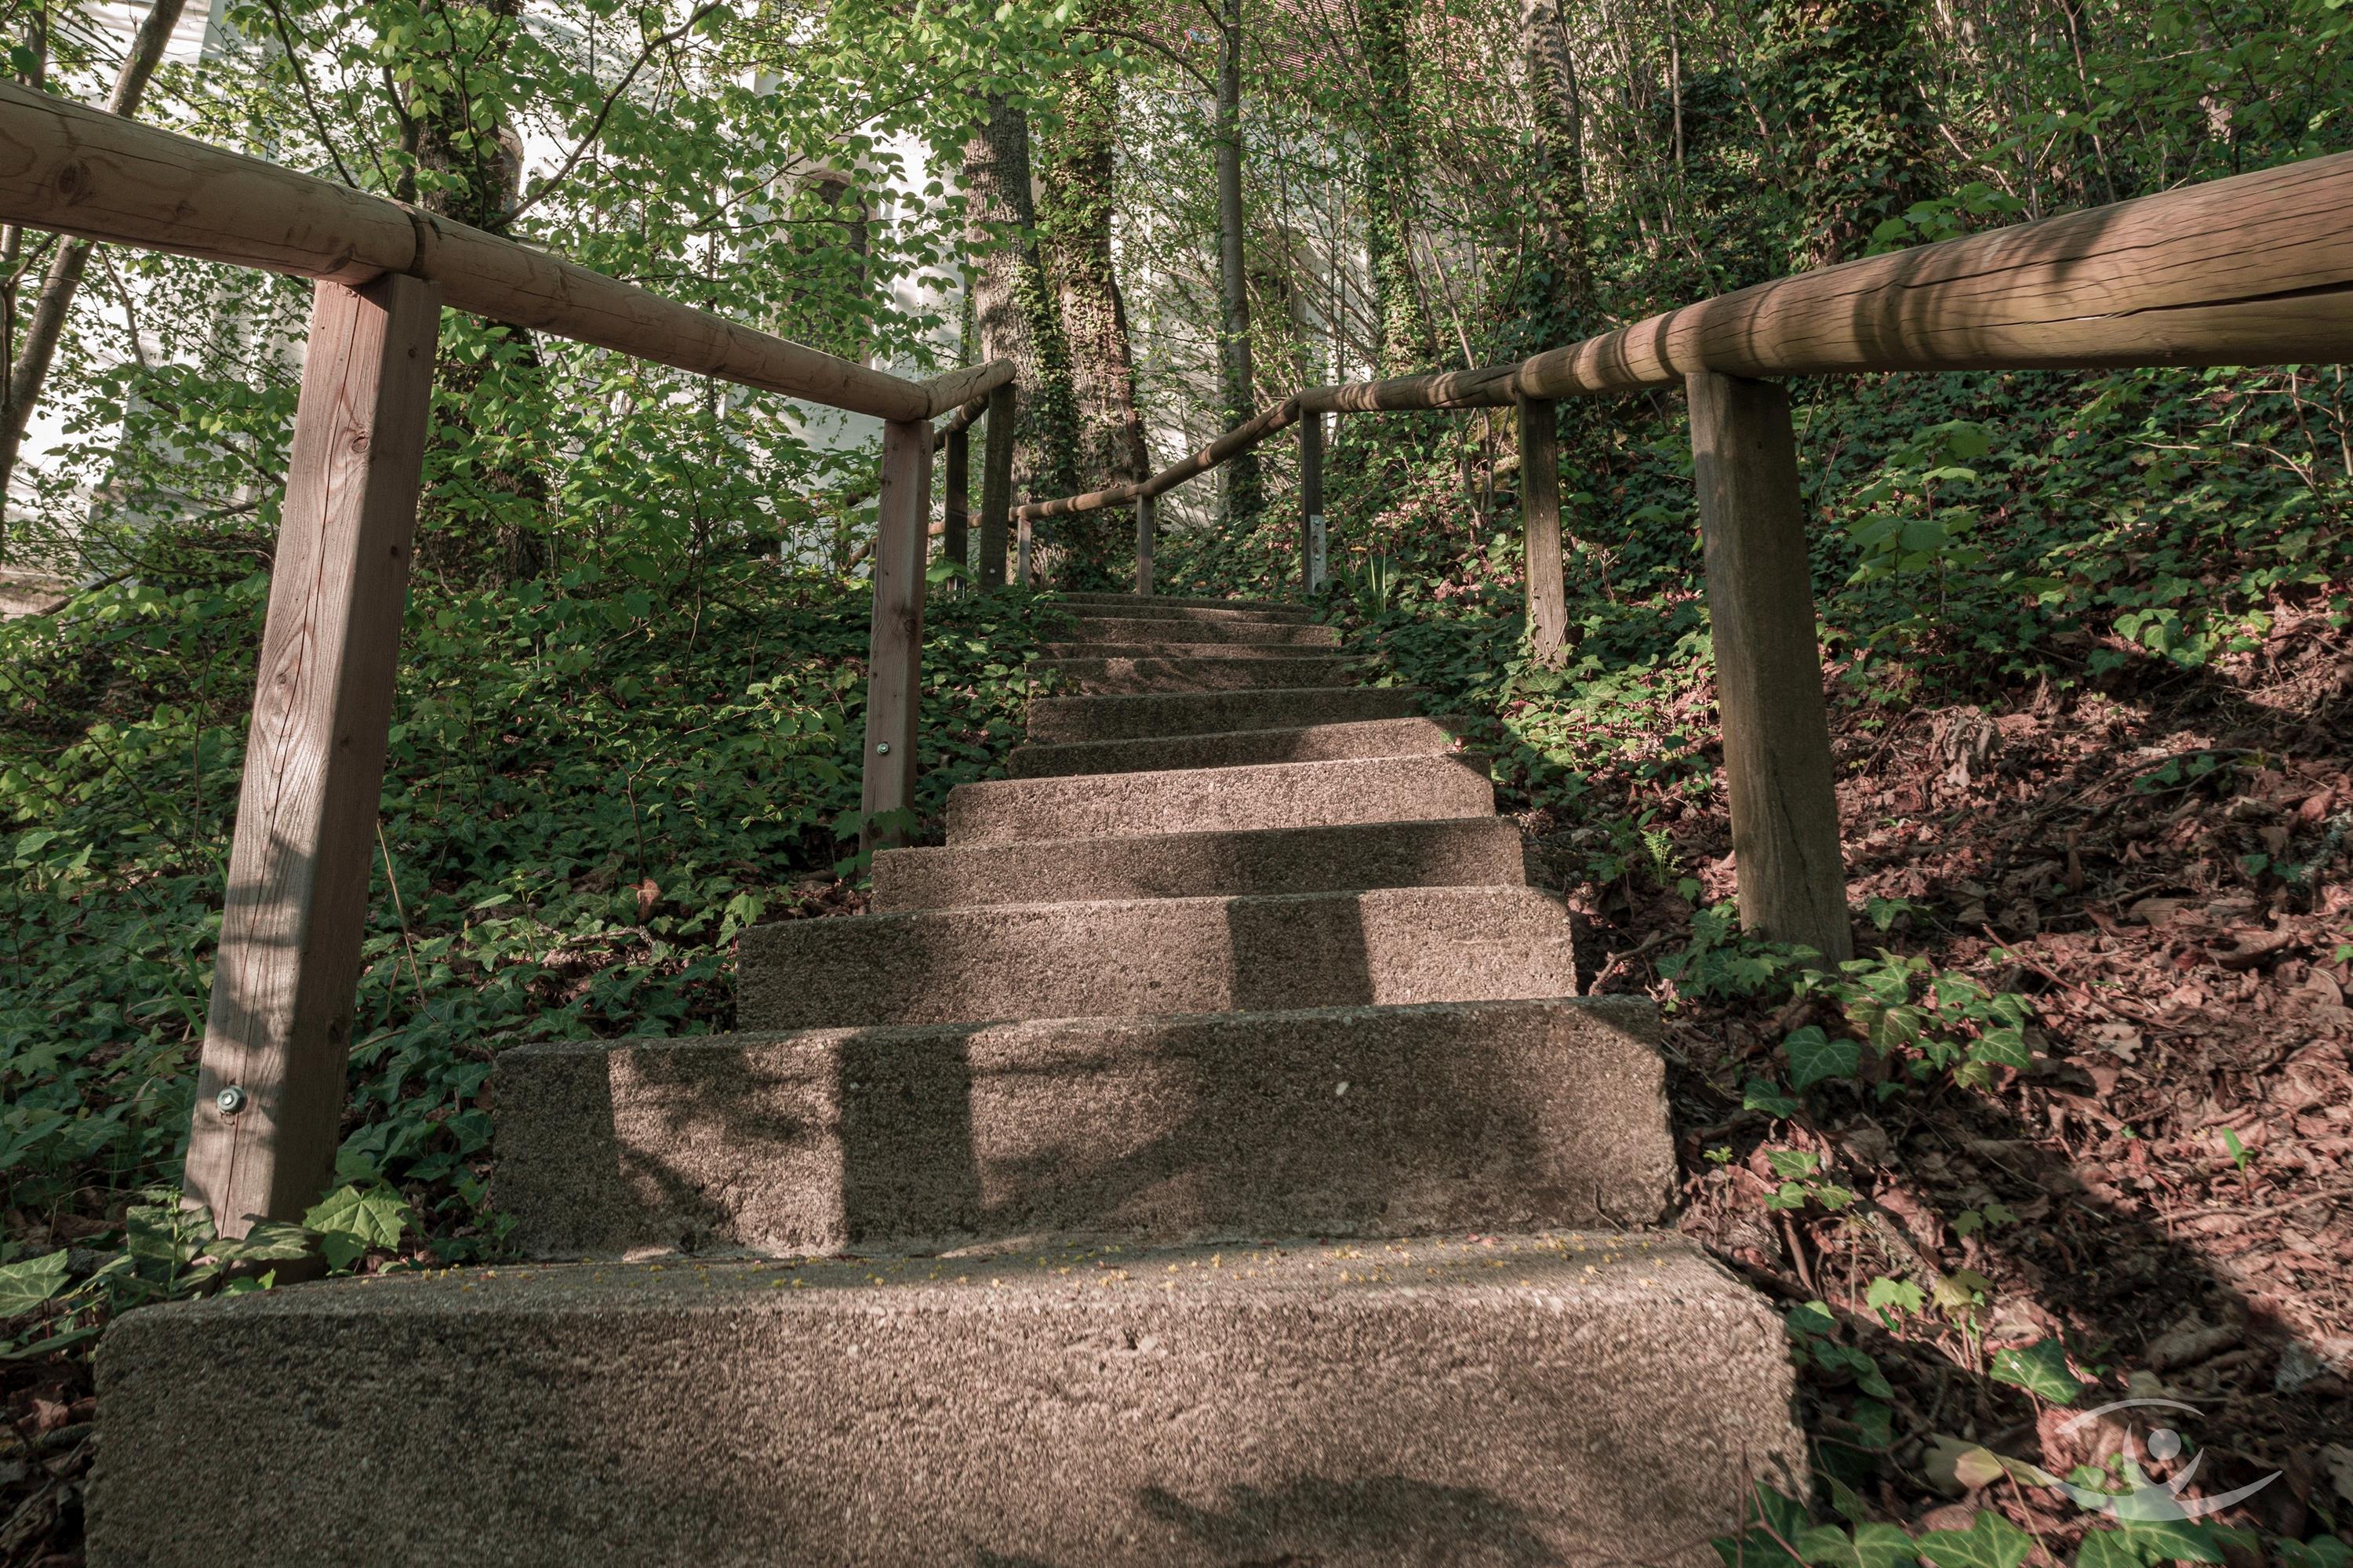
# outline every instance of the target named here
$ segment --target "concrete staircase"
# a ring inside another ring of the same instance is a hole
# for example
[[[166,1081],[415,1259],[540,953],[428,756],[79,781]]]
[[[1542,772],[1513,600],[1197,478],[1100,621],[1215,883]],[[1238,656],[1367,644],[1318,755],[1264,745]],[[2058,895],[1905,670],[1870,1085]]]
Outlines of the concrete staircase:
[[[1449,719],[1415,716],[1413,693],[1359,687],[1331,631],[1283,605],[1075,594],[1077,637],[1045,652],[1069,694],[1038,699],[1008,779],[953,792],[946,845],[878,855],[871,915],[760,927],[741,942],[738,1035],[518,1048],[499,1063],[497,1195],[533,1265],[302,1287],[130,1314],[106,1339],[91,1558],[98,1564],[395,1562],[978,1565],[1706,1563],[1753,1478],[1792,1486],[1803,1462],[1778,1319],[1697,1249],[1662,1230],[1673,1170],[1651,1009],[1630,999],[1578,999],[1564,909],[1527,884],[1517,837]]]

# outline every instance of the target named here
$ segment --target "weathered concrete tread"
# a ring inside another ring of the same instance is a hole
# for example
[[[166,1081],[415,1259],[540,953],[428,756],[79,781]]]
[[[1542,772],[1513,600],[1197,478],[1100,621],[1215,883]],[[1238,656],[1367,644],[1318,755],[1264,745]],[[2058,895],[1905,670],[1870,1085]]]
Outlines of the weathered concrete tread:
[[[1304,620],[1312,618],[1313,611],[1308,606],[1288,601],[1218,598],[1145,596],[1128,593],[1081,591],[1060,595],[1064,603],[1086,608],[1090,613],[1099,607],[1111,607],[1124,613],[1138,610],[1200,610],[1235,614],[1253,614]]]
[[[1244,730],[1125,740],[1024,744],[1007,754],[1007,768],[1014,779],[1038,779],[1185,768],[1219,768],[1358,758],[1456,755],[1470,721],[1457,715],[1438,717],[1365,720],[1274,729]]]
[[[1058,661],[1076,659],[1290,660],[1335,656],[1330,651],[1292,644],[1221,641],[1200,642],[1168,641],[1130,641],[1114,642],[1094,641],[1061,641],[1041,644],[1039,651],[1042,658]]]
[[[1531,888],[1490,886],[1398,888],[1266,896],[1118,900],[949,909],[847,918],[800,919],[751,927],[738,942],[738,1024],[752,1030],[1176,1013],[1566,996],[1577,991],[1567,914],[1558,901]]]
[[[517,1047],[498,1058],[496,1204],[517,1219],[514,1244],[538,1257],[615,1256],[645,1248],[825,1254],[857,1247],[930,1248],[1044,1234],[1111,1235],[1157,1241],[1292,1234],[1400,1234],[1660,1221],[1674,1176],[1654,1006],[1645,998],[1604,998],[584,1042]]]
[[[1048,658],[1032,660],[1029,669],[1054,673],[1068,689],[1089,694],[1192,694],[1226,690],[1335,687],[1353,685],[1358,661],[1344,655],[1308,654],[1266,659],[1136,657],[1133,658]]]
[[[1422,694],[1416,688],[1340,687],[1236,692],[1189,692],[1071,696],[1032,697],[1027,708],[1027,733],[1032,741],[1046,742],[1146,738],[1264,728],[1294,728],[1315,724],[1410,716],[1419,708]]]
[[[947,839],[951,847],[1005,842],[1320,826],[1366,821],[1416,821],[1493,815],[1493,784],[1475,762],[1447,754],[1414,757],[1356,758],[1212,769],[1190,768],[967,783],[952,789],[946,810]]]
[[[887,850],[875,856],[870,912],[878,914],[988,906],[1163,897],[1224,896],[1346,891],[1412,886],[1514,886],[1526,885],[1525,847],[1515,822],[1475,817],[1423,821],[1354,823],[1317,827],[1138,835]]]
[[[1249,645],[1287,645],[1298,647],[1337,647],[1340,641],[1336,628],[1305,621],[1247,620],[1212,618],[1182,620],[1137,618],[1117,615],[1100,617],[1082,613],[1075,620],[1073,636],[1079,641],[1129,643],[1171,641]]]
[[[1804,1496],[1785,1330],[1762,1301],[1680,1237],[1595,1233],[1451,1242],[1136,1250],[1034,1246],[1010,1257],[686,1266],[576,1266],[387,1276],[153,1307],[119,1318],[99,1359],[102,1439],[90,1511],[94,1565],[455,1562],[510,1568],[618,1563],[893,1568],[997,1562],[1112,1568],[1229,1568],[1239,1563],[1504,1565],[1623,1557],[1703,1568],[1752,1477]]]

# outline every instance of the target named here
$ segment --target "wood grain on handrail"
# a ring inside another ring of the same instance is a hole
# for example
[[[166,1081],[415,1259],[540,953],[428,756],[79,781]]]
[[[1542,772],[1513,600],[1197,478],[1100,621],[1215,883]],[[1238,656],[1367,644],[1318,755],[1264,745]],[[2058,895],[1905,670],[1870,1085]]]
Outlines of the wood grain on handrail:
[[[923,420],[982,395],[1012,374],[1009,363],[970,367],[923,385],[809,348],[677,302],[540,250],[379,197],[8,83],[0,83],[0,221],[354,286],[392,272],[439,282],[445,302],[456,308],[742,385],[892,420]]]

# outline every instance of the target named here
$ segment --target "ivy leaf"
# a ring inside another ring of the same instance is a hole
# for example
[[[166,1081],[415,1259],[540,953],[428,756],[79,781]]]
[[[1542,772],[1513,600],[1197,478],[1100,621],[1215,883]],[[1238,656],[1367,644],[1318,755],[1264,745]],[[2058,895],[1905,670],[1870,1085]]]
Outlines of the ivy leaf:
[[[2035,1546],[2031,1537],[1993,1509],[1979,1509],[1968,1531],[1936,1531],[1922,1536],[1917,1546],[1920,1552],[1938,1568],[2019,1568]]]
[[[1991,1364],[1990,1374],[1997,1381],[2021,1387],[2052,1404],[2072,1405],[2082,1393],[2083,1384],[2071,1374],[2063,1344],[2052,1338],[2024,1348],[2005,1349],[1996,1353]]]
[[[1908,1280],[1891,1276],[1881,1276],[1873,1279],[1866,1288],[1865,1302],[1873,1309],[1884,1315],[1892,1311],[1898,1315],[1916,1314],[1926,1308],[1926,1296],[1919,1286]]]
[[[2212,1527],[2202,1521],[2185,1520],[2125,1520],[2118,1533],[2143,1563],[2221,1563],[2225,1558],[2214,1538]]]
[[[1808,1025],[1791,1033],[1783,1042],[1790,1062],[1792,1087],[1800,1091],[1823,1079],[1854,1077],[1861,1065],[1861,1043],[1846,1038],[1831,1038],[1819,1025]]]
[[[67,1283],[68,1251],[62,1249],[43,1256],[0,1266],[0,1320],[33,1311],[61,1291]]]
[[[1787,1119],[1797,1115],[1801,1107],[1796,1099],[1779,1091],[1778,1086],[1764,1078],[1751,1078],[1744,1090],[1743,1109],[1762,1111],[1778,1119]]]
[[[2074,1568],[2143,1568],[2141,1561],[2121,1531],[2101,1530],[2088,1532],[2080,1544]]]

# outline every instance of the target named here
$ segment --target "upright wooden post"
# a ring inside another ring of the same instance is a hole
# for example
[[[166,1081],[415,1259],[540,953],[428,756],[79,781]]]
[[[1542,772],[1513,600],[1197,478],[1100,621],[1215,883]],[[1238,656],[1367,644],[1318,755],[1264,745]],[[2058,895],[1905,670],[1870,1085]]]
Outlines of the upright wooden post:
[[[993,591],[1005,586],[1008,527],[1011,506],[1016,408],[1016,387],[1009,382],[990,392],[986,414],[978,576],[982,588]]]
[[[1032,570],[1033,521],[1027,514],[1020,514],[1018,520],[1017,532],[1015,580],[1025,591],[1033,586]]]
[[[1134,503],[1136,535],[1136,561],[1135,591],[1139,596],[1149,597],[1154,594],[1154,556],[1155,521],[1155,499],[1148,494],[1137,498]]]
[[[218,1234],[241,1237],[257,1219],[297,1220],[324,1194],[334,1171],[438,336],[441,296],[438,285],[394,273],[358,288],[316,283],[228,871],[226,901],[184,1180],[188,1201],[210,1210]]]
[[[1517,402],[1528,630],[1535,657],[1546,664],[1558,662],[1565,649],[1567,621],[1561,534],[1557,444],[1557,404],[1550,400],[1522,398]]]
[[[1794,438],[1787,395],[1781,386],[1701,372],[1688,376],[1687,384],[1741,922],[1754,935],[1812,947],[1835,962],[1852,957],[1852,948]]]
[[[944,551],[946,559],[969,570],[971,567],[968,550],[969,464],[968,429],[954,429],[945,436]]]
[[[1320,412],[1307,411],[1300,418],[1300,446],[1302,525],[1301,547],[1303,595],[1311,594],[1321,586],[1325,575],[1325,524],[1323,506],[1324,417]]]
[[[866,824],[860,849],[871,849],[904,841],[901,826],[875,827],[872,820],[881,813],[912,810],[913,801],[931,467],[931,434],[927,422],[893,420],[885,425],[879,491],[861,800]]]

